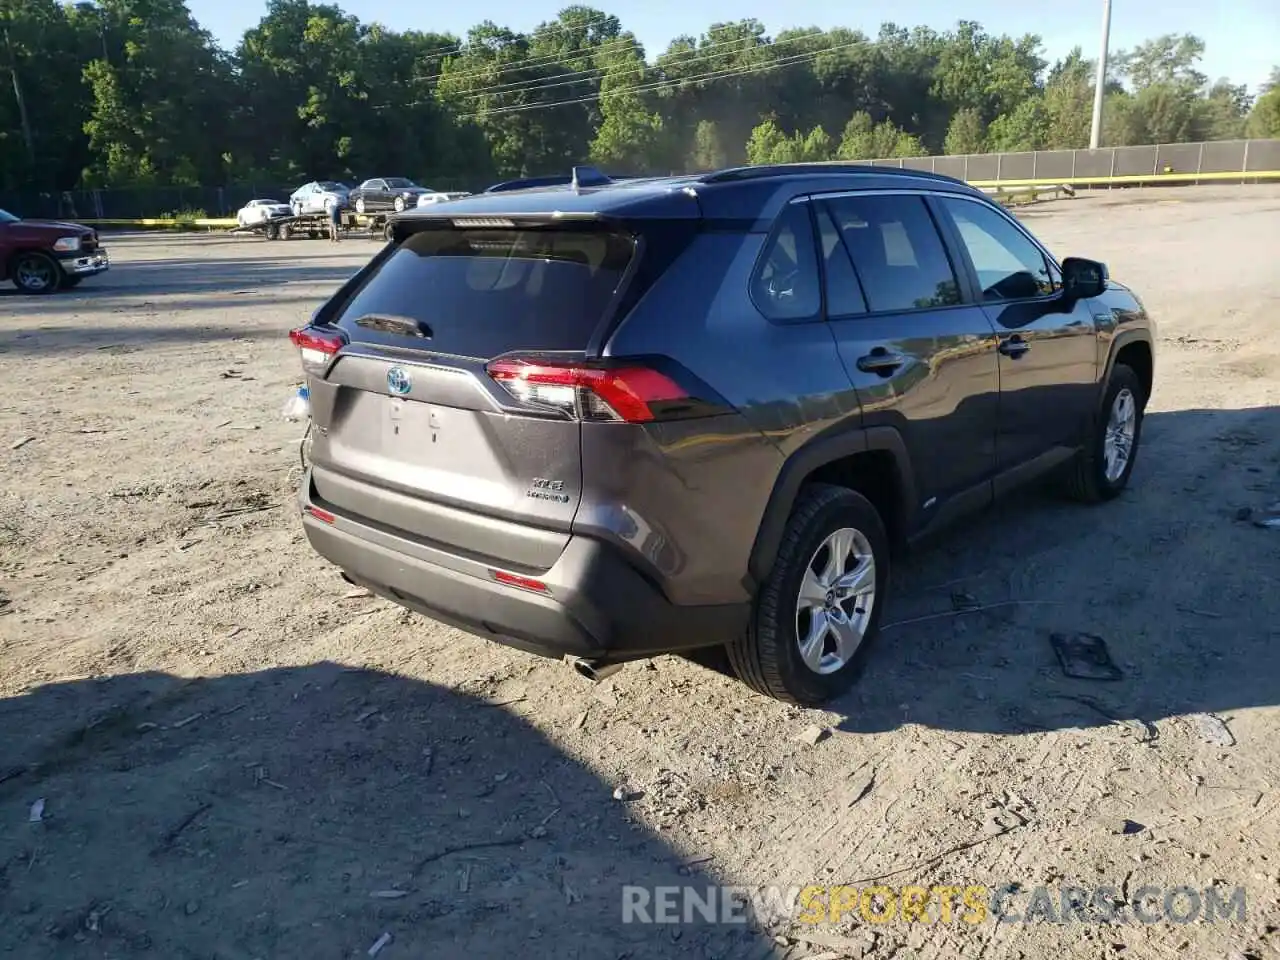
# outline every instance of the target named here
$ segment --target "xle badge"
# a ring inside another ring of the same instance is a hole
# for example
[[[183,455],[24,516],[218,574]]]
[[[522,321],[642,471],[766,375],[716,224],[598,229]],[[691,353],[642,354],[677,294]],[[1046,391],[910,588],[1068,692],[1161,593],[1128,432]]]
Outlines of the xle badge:
[[[529,489],[525,495],[530,498],[539,499],[562,503],[568,503],[570,499],[569,495],[563,493],[564,481],[540,478],[534,478]]]

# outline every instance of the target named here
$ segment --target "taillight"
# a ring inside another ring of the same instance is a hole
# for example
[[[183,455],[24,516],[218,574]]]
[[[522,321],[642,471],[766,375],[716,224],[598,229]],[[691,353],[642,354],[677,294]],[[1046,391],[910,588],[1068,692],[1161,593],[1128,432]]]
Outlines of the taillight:
[[[533,359],[506,358],[490,362],[486,367],[488,374],[518,400],[558,409],[578,419],[631,422],[648,422],[659,418],[667,404],[687,405],[692,399],[687,391],[668,376],[647,366],[636,364],[602,367]]]
[[[302,366],[307,373],[323,374],[333,357],[345,345],[345,338],[341,333],[309,325],[289,331],[290,340],[299,349]]]

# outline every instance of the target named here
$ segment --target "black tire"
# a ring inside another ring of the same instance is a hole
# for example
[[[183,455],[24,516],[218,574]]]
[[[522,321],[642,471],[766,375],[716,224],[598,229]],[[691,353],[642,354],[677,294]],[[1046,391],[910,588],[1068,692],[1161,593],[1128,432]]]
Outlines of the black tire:
[[[403,212],[406,206],[406,200],[402,197],[396,197],[393,202],[393,208],[398,213]]]
[[[21,291],[28,294],[50,294],[56,292],[62,284],[63,274],[62,268],[53,257],[38,251],[28,251],[19,254],[10,262],[9,275],[16,287]]]
[[[264,232],[267,240],[277,240],[280,234],[281,225],[272,224],[268,224],[265,228]]]
[[[1135,464],[1140,446],[1141,433],[1147,399],[1140,379],[1133,369],[1117,362],[1113,367],[1104,395],[1102,407],[1096,416],[1086,448],[1071,465],[1064,479],[1064,492],[1072,499],[1085,503],[1100,503],[1116,498],[1127,486]],[[1135,419],[1131,450],[1123,470],[1114,480],[1107,477],[1105,449],[1108,428],[1111,412],[1118,396],[1126,389],[1135,401]]]
[[[356,199],[355,206],[356,213],[363,215],[365,212],[365,202],[363,197]]]
[[[383,234],[384,238],[388,243],[394,239],[394,224],[390,221],[388,221],[383,228]]]
[[[745,636],[727,647],[730,662],[738,678],[753,690],[779,700],[803,706],[816,706],[847,690],[856,681],[878,633],[889,577],[890,547],[883,521],[875,507],[859,493],[839,486],[813,484],[803,490],[790,516],[774,567],[757,596],[751,622]],[[823,675],[808,667],[801,656],[797,631],[797,610],[801,584],[807,568],[832,532],[848,527],[860,532],[869,544],[875,565],[875,595],[860,645],[837,671]]]
[[[286,241],[290,239],[292,232],[291,224],[285,223],[278,226],[277,236],[279,240]]]

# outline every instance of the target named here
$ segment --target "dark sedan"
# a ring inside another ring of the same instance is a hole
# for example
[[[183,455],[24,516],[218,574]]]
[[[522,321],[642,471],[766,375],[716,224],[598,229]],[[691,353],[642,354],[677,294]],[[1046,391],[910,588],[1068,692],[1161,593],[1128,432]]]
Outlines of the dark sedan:
[[[418,196],[432,191],[405,178],[388,177],[368,179],[350,193],[349,200],[357,213],[362,213],[392,210],[399,212],[416,206]]]

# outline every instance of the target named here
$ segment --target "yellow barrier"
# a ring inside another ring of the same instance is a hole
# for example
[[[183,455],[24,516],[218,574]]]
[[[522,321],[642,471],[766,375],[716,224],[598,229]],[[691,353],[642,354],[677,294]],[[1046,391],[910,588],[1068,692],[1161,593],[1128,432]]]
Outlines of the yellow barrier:
[[[234,218],[214,218],[189,220],[148,218],[136,219],[95,219],[71,218],[71,222],[87,225],[99,226],[167,226],[226,227],[238,227],[238,221]]]

